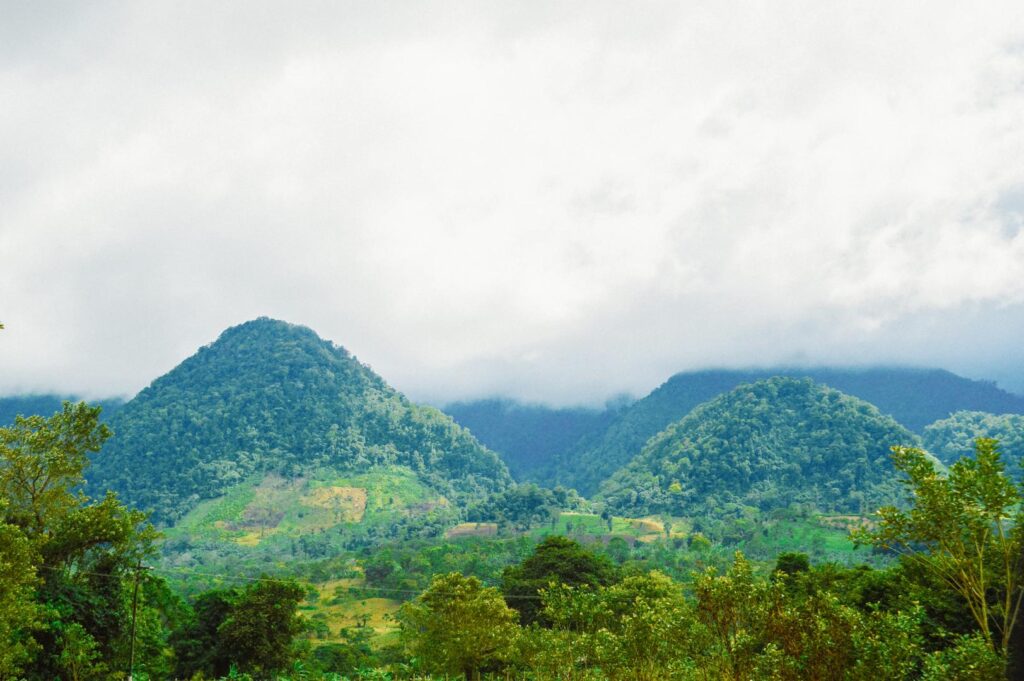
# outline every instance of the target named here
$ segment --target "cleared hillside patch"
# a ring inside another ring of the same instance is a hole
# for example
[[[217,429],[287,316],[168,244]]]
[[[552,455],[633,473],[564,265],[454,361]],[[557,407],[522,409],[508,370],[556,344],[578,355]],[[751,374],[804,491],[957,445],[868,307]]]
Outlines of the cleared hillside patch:
[[[220,553],[237,565],[237,546],[250,551],[244,560],[256,562],[302,555],[315,541],[320,557],[370,532],[380,534],[402,522],[412,522],[432,511],[451,509],[448,499],[427,486],[408,467],[382,466],[358,473],[349,473],[326,468],[314,470],[304,477],[286,479],[275,473],[252,477],[221,497],[202,502],[165,533],[170,542],[185,540],[194,548],[199,547],[208,560]]]

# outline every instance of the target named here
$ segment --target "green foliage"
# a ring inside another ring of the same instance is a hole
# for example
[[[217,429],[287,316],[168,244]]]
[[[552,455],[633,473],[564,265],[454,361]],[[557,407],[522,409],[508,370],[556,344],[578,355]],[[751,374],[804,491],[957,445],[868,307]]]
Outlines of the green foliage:
[[[451,573],[433,578],[429,588],[415,600],[403,606],[397,615],[403,641],[419,664],[428,672],[444,674],[462,674],[467,680],[478,678],[482,669],[499,665],[505,661],[511,652],[516,636],[516,612],[507,607],[498,589],[483,586],[478,579]]]
[[[469,434],[436,409],[414,405],[343,349],[319,338],[311,330],[263,318],[234,327],[141,392],[110,420],[117,435],[97,459],[89,477],[89,489],[115,489],[130,502],[153,512],[153,518],[161,523],[176,520],[203,499],[218,497],[257,473],[276,472],[290,479],[320,468],[363,472],[375,466],[406,466],[434,490],[461,506],[505,488],[511,481],[505,466]]]
[[[918,433],[928,424],[958,410],[978,410],[996,413],[1024,414],[1024,397],[1008,393],[987,382],[969,380],[941,370],[888,368],[857,370],[831,369],[792,369],[781,368],[755,371],[711,370],[677,374],[647,396],[628,407],[601,433],[585,437],[573,447],[556,456],[550,465],[530,474],[527,478],[546,484],[558,483],[578,490],[589,497],[599,489],[600,484],[639,453],[649,439],[688,414],[699,405],[745,384],[780,376],[809,379],[869,402],[910,430]]]
[[[298,605],[307,591],[293,580],[278,580],[264,577],[252,582],[245,589],[215,590],[202,593],[194,601],[187,617],[180,622],[168,639],[175,658],[174,678],[193,678],[198,675],[212,678],[233,674],[251,674],[261,678],[281,673],[293,665],[299,653],[295,645],[296,637],[306,629],[306,623],[298,613]]]
[[[32,658],[37,646],[28,633],[39,625],[40,607],[32,597],[36,581],[35,570],[37,556],[28,538],[19,527],[0,521],[0,679],[15,678],[24,664]],[[0,518],[4,515],[4,502],[0,498]]]
[[[344,628],[338,633],[343,643],[331,643],[317,647],[312,654],[313,660],[322,671],[334,672],[349,675],[364,669],[370,669],[378,665],[379,661],[377,654],[371,643],[374,631],[363,627]]]
[[[518,565],[507,568],[502,575],[502,592],[508,605],[518,611],[521,623],[527,625],[537,621],[543,622],[540,599],[541,591],[554,583],[572,587],[579,586],[607,586],[618,579],[617,570],[605,556],[593,553],[574,541],[560,536],[550,536],[537,545],[532,554]]]
[[[718,575],[711,568],[695,578],[696,616],[704,629],[706,663],[717,678],[739,680],[752,677],[756,672],[773,663],[772,651],[765,651],[763,643],[768,634],[768,614],[777,607],[776,601],[782,592],[767,582],[755,579],[751,565],[738,553],[733,565],[725,575]]]
[[[778,555],[776,561],[775,572],[779,572],[788,577],[804,572],[809,571],[810,567],[809,557],[805,553],[793,552],[786,552]]]
[[[63,627],[61,633],[61,649],[58,659],[59,666],[72,681],[85,681],[89,679],[104,679],[110,674],[110,670],[102,660],[96,640],[79,624],[72,622]]]
[[[79,491],[89,452],[96,452],[110,432],[99,420],[100,408],[67,403],[53,416],[17,417],[12,427],[0,428],[0,555],[4,564],[0,581],[0,598],[10,598],[0,617],[0,635],[11,641],[0,659],[7,670],[19,667],[28,678],[106,678],[110,670],[126,668],[132,565],[150,554],[154,531],[144,524],[145,514],[126,508],[111,494],[96,502]],[[151,602],[145,589],[140,600],[140,649],[152,654],[142,670],[158,672],[166,667],[161,638],[148,624],[168,616],[162,605]]]
[[[833,591],[790,589],[786,581],[768,581],[757,578],[742,555],[738,554],[732,566],[723,576],[710,570],[697,577],[694,585],[697,617],[704,629],[700,650],[704,660],[701,664],[711,678],[732,679],[767,678],[797,681],[804,679],[913,679],[920,660],[920,612],[915,606],[904,611],[886,612],[876,609],[860,610],[845,603]]]
[[[227,673],[230,667],[229,651],[220,645],[219,629],[230,613],[236,594],[231,591],[209,591],[199,595],[193,604],[191,616],[172,635],[170,640],[175,652],[176,663],[175,673],[178,678],[189,678],[198,673],[214,676],[221,676]]]
[[[916,437],[867,403],[805,379],[775,378],[739,387],[703,405],[655,437],[633,461],[602,486],[600,495],[613,510],[630,515],[665,513],[673,515],[742,515],[746,507],[763,510],[787,508],[795,502],[834,512],[865,513],[880,503],[896,501],[901,490],[886,452],[892,443],[916,444]]]
[[[961,411],[931,424],[925,428],[922,437],[924,448],[946,464],[951,464],[959,459],[973,455],[974,450],[973,443],[979,439],[993,439],[998,441],[1010,475],[1020,481],[1024,476],[1024,415],[1014,414],[995,415],[983,412],[973,412]]]
[[[509,485],[500,468],[457,458],[483,449],[447,421],[417,421],[416,410],[352,359],[335,366],[339,349],[299,334],[277,339],[289,370],[248,394],[228,376],[181,413],[192,419],[217,419],[205,407],[229,404],[270,429],[259,447],[217,448],[239,434],[192,437],[210,424],[173,425],[157,434],[195,449],[166,451],[181,458],[188,481],[150,498],[194,504],[209,481],[230,493],[194,506],[188,532],[247,536],[268,508],[280,516],[259,543],[274,547],[279,571],[345,579],[317,589],[266,577],[242,589],[208,592],[186,605],[154,572],[135,573],[136,562],[151,555],[155,532],[112,494],[94,500],[82,493],[82,471],[109,435],[94,407],[67,404],[55,416],[17,419],[0,437],[0,679],[123,679],[127,669],[133,581],[139,580],[135,677],[312,680],[426,678],[422,674],[524,679],[753,680],[1001,679],[1021,595],[1022,515],[1019,492],[1006,477],[994,442],[981,440],[975,456],[958,459],[945,474],[920,450],[896,447],[896,467],[908,474],[914,507],[883,509],[880,524],[862,534],[882,551],[900,547],[907,555],[883,569],[812,563],[808,556],[838,556],[834,529],[823,527],[809,508],[822,504],[786,481],[800,476],[843,504],[869,504],[891,492],[875,479],[869,441],[904,433],[863,404],[807,384],[781,379],[741,389],[733,403],[702,411],[708,422],[657,441],[667,453],[640,488],[645,510],[662,509],[661,518],[616,518],[610,505],[590,514],[573,491]],[[341,628],[315,608],[328,601],[338,609],[367,594],[404,594],[426,589],[398,611],[399,633],[378,635],[364,622]],[[427,517],[432,535],[469,503],[507,529],[532,528],[524,536],[427,542],[403,516]],[[268,321],[233,337],[235,364],[195,358],[199,370],[258,372],[266,366],[245,361],[281,328]],[[317,409],[285,405],[322,378],[344,405],[318,423]],[[328,491],[353,488],[366,490],[367,520],[346,519]],[[328,358],[325,371],[365,378],[358,399],[306,364],[308,357]],[[279,550],[296,534],[328,559],[313,564],[289,562]],[[578,536],[608,539],[607,548],[594,548],[541,533],[571,528]],[[763,563],[738,555],[724,568],[724,543],[748,545]],[[301,449],[295,442],[328,423],[324,448]],[[337,548],[378,544],[388,537],[407,541],[357,555]],[[170,398],[148,404],[165,415],[178,408]],[[284,401],[258,393],[275,384],[286,394]],[[193,534],[178,534],[172,539],[193,552]],[[302,508],[287,496],[292,491],[316,502]],[[274,430],[289,419],[301,420],[286,436]],[[233,400],[257,402],[259,418]],[[133,481],[142,497],[160,487]],[[306,626],[299,608],[313,612],[317,626]],[[790,452],[798,470],[788,470],[780,452]],[[240,543],[233,567],[246,566]],[[361,538],[337,531],[361,526]],[[504,594],[488,586],[500,577]],[[252,464],[239,483],[231,477]],[[836,490],[821,485],[832,474]]]
[[[551,624],[548,628],[534,627],[525,630],[520,655],[520,664],[535,672],[538,678],[600,678],[651,681],[658,679],[688,678],[692,665],[688,659],[693,633],[692,609],[683,597],[680,586],[665,576],[653,571],[649,574],[631,576],[608,588],[554,584],[542,592],[545,619]]]
[[[914,506],[907,512],[891,506],[879,510],[880,521],[877,529],[859,532],[860,539],[880,547],[900,551],[949,584],[965,601],[979,629],[996,651],[1005,655],[1017,620],[1024,591],[1021,558],[1024,554],[1024,512],[1019,491],[1005,473],[996,441],[982,439],[975,442],[975,457],[958,459],[944,475],[920,449],[893,447],[893,462],[907,477],[906,483],[912,492]]]
[[[983,635],[977,634],[960,638],[955,645],[932,654],[925,661],[922,677],[922,681],[1001,681],[1005,679],[1005,661],[1001,655],[993,650]]]
[[[559,487],[548,489],[529,483],[513,485],[508,489],[492,495],[482,502],[470,508],[465,516],[469,522],[497,522],[501,527],[516,530],[523,531],[558,518],[563,511],[573,511],[583,509],[585,502],[575,491]]]
[[[49,418],[41,416],[17,417],[12,427],[0,428],[0,452],[3,458],[3,466],[0,470],[0,487],[7,502],[5,512],[9,521],[24,528],[29,536],[42,542],[49,540],[62,520],[80,506],[81,500],[74,492],[88,463],[88,453],[98,451],[110,434],[109,428],[98,423],[100,409],[81,403],[76,405],[66,402],[61,411]]]
[[[685,597],[682,585],[657,572],[634,574],[609,587],[553,585],[542,592],[544,615],[550,626],[523,628],[513,664],[527,679],[678,679],[710,681],[802,681],[806,679],[860,681],[917,679],[924,656],[921,645],[921,610],[914,605],[904,610],[886,611],[876,607],[858,608],[844,601],[841,584],[855,582],[850,574],[833,586],[839,591],[790,589],[786,584],[760,576],[739,553],[725,574],[709,569],[692,577],[692,598]]]
[[[579,490],[588,497],[598,490],[600,484],[639,453],[647,440],[690,412],[696,406],[744,382],[740,377],[730,372],[710,372],[696,375],[682,374],[674,377],[647,396],[623,410],[605,431],[581,439],[573,448],[566,450],[554,459],[549,466],[541,469],[530,478],[539,481],[553,481]]]
[[[223,655],[236,664],[239,670],[262,676],[285,670],[293,661],[292,641],[305,627],[296,609],[306,590],[293,581],[262,579],[245,588],[233,603],[225,618],[218,628],[218,645]]]

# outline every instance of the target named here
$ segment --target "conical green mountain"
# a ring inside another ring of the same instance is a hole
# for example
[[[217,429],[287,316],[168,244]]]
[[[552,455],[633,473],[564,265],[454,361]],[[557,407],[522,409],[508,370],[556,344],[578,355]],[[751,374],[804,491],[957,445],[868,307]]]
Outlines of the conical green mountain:
[[[276,480],[294,480],[315,471],[365,472],[380,467],[401,468],[415,482],[460,505],[508,487],[512,480],[497,456],[478,443],[471,434],[436,409],[413,404],[344,349],[318,337],[312,330],[263,317],[225,330],[220,337],[150,385],[120,409],[110,421],[114,436],[96,457],[87,477],[93,494],[112,488],[128,503],[152,512],[156,523],[174,522],[203,500],[226,494],[235,485],[269,474]]]
[[[588,496],[597,491],[599,484],[632,459],[650,438],[688,414],[693,408],[740,385],[778,376],[808,378],[869,402],[910,430],[921,433],[928,424],[961,410],[1024,414],[1024,397],[1001,390],[994,383],[967,379],[943,370],[902,367],[850,368],[777,368],[755,370],[712,370],[685,372],[675,375],[658,388],[620,413],[603,432],[585,436],[573,446],[552,457],[548,465],[529,472],[525,479],[573,487]]]
[[[918,445],[918,438],[869,403],[808,380],[777,377],[738,387],[698,407],[650,440],[636,458],[606,481],[598,494],[617,512],[634,515],[661,513],[684,516],[728,510],[731,505],[749,506],[764,510],[785,507],[794,502],[814,504],[819,510],[853,513],[873,510],[878,504],[899,501],[901,488],[888,454],[892,445]]]

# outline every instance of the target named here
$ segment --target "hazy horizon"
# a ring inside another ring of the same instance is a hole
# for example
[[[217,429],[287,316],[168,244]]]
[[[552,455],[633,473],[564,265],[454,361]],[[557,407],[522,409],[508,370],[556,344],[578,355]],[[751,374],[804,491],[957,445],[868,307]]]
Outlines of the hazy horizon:
[[[401,385],[391,385],[415,400],[440,407],[461,402],[496,400],[510,401],[522,406],[599,409],[607,408],[616,402],[639,400],[677,374],[722,371],[748,371],[752,372],[773,371],[784,372],[797,371],[834,370],[855,372],[878,370],[913,370],[928,371],[932,370],[949,371],[945,367],[905,364],[835,364],[782,363],[771,365],[746,365],[693,367],[666,375],[656,383],[637,392],[620,391],[616,393],[589,396],[582,399],[560,402],[499,392],[473,392],[461,395],[449,395],[442,389],[433,394],[416,394],[405,391]],[[104,394],[85,392],[70,392],[57,389],[34,390],[0,393],[0,397],[26,397],[53,394],[94,400],[111,399],[131,400],[137,393]],[[965,378],[993,383],[1000,389],[1024,396],[1024,392],[1013,389],[993,378],[982,376],[969,376],[960,374]],[[172,367],[151,379],[148,385],[176,367]],[[359,361],[365,363],[351,348],[345,348]],[[337,345],[345,347],[333,339],[326,338]],[[390,383],[387,376],[382,377]]]

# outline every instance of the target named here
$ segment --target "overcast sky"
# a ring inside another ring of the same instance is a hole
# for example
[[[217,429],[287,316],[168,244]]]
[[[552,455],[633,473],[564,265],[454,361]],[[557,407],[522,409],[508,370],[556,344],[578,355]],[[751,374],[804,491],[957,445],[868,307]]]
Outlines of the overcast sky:
[[[305,325],[349,349],[410,396],[437,401],[498,393],[555,403],[594,402],[621,391],[642,395],[678,370],[710,366],[907,363],[940,366],[1024,392],[1024,16],[1018,0],[1007,2],[620,2],[266,3],[246,2],[0,2],[0,322],[0,393],[47,389],[96,396],[134,393],[232,325],[264,314]]]

